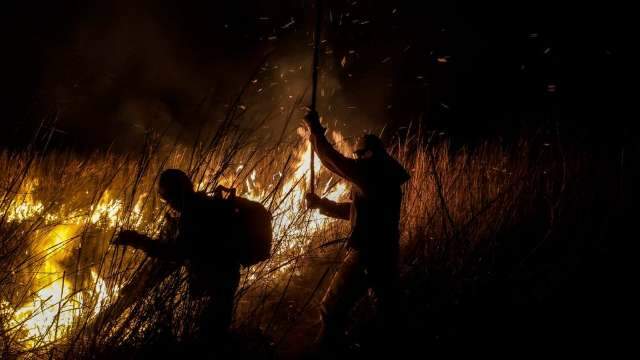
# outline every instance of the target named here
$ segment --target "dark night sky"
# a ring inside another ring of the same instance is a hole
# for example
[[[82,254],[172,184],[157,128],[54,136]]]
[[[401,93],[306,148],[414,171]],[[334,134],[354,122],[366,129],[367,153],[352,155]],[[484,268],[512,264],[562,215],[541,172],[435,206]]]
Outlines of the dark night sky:
[[[421,119],[425,127],[448,131],[462,143],[497,135],[510,138],[524,127],[534,129],[560,123],[565,135],[603,135],[613,143],[627,128],[620,106],[624,71],[619,61],[624,9],[613,2],[593,4],[545,0],[532,2],[496,1],[327,1],[323,69],[327,89],[339,89],[336,96],[321,100],[320,111],[351,125],[351,132],[362,126],[377,128],[386,123],[395,129]],[[313,12],[309,1],[195,1],[183,2],[140,0],[130,1],[118,0],[89,5],[80,1],[63,0],[55,2],[18,2],[4,6],[2,73],[3,126],[0,142],[6,145],[23,144],[34,125],[47,115],[58,114],[57,127],[65,131],[64,142],[86,145],[109,143],[116,137],[175,122],[188,130],[220,114],[197,115],[198,104],[207,95],[213,109],[219,109],[238,91],[267,50],[274,50],[269,63],[285,68],[306,67],[290,79],[296,85],[273,93],[298,92],[307,80]],[[256,100],[265,109],[277,102]],[[607,126],[592,126],[593,121]]]

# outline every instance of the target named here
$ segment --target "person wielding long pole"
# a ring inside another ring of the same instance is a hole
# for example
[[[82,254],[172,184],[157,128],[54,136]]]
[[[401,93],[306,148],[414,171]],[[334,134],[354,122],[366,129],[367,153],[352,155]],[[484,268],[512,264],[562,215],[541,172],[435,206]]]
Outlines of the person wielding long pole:
[[[319,59],[319,53],[321,32],[322,16],[322,0],[316,0],[316,21],[314,35],[314,43],[312,75],[312,89],[310,109],[314,113],[316,110],[317,86],[318,81]],[[310,161],[310,171],[309,188],[310,192],[315,194],[315,158],[313,144],[311,144]]]

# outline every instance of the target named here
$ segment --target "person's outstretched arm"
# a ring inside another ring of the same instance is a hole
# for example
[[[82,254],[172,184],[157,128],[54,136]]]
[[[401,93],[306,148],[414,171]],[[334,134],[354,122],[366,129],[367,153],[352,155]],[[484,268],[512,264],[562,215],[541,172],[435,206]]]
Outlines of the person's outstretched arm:
[[[114,240],[113,244],[129,246],[144,251],[148,256],[169,261],[181,261],[185,259],[186,255],[185,249],[179,245],[179,240],[174,243],[169,243],[157,240],[154,240],[147,236],[131,230],[122,230]]]
[[[305,117],[305,121],[310,131],[310,140],[314,147],[316,153],[324,166],[334,173],[348,181],[358,184],[364,176],[363,171],[359,163],[354,159],[348,158],[344,156],[333,147],[328,141],[325,135],[325,128],[320,124],[318,112],[310,111]]]

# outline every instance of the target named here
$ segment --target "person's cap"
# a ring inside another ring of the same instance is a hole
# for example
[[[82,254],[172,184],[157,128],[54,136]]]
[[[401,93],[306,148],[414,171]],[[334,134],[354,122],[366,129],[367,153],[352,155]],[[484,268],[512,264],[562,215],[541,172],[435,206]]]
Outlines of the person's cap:
[[[354,153],[359,155],[369,150],[376,152],[385,151],[384,145],[382,141],[378,136],[371,134],[367,134],[357,139],[358,140],[355,147]]]

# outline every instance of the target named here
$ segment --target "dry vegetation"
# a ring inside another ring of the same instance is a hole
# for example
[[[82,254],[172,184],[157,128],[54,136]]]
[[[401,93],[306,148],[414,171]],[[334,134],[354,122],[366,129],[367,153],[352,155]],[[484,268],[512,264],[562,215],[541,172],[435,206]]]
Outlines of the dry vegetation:
[[[81,156],[68,152],[27,150],[19,153],[0,153],[0,358],[80,358],[142,348],[169,341],[178,343],[189,339],[200,304],[187,296],[183,270],[149,260],[141,253],[109,244],[117,230],[130,227],[157,237],[162,231],[165,210],[153,191],[157,175],[163,168],[176,167],[189,170],[200,191],[210,191],[218,184],[237,187],[241,194],[260,201],[273,212],[275,240],[272,259],[243,271],[233,329],[248,339],[257,334],[253,346],[273,348],[284,353],[295,352],[314,330],[315,312],[322,292],[345,251],[340,240],[348,234],[346,224],[326,219],[305,209],[303,201],[308,170],[308,149],[304,139],[293,135],[292,142],[269,145],[255,140],[250,133],[229,127],[212,135],[211,141],[189,149],[171,143],[160,137],[150,137],[138,153],[125,155],[102,152]],[[402,274],[408,296],[426,279],[459,292],[478,283],[493,266],[492,252],[501,240],[497,234],[529,215],[533,201],[541,196],[549,200],[550,208],[563,190],[567,167],[552,146],[533,146],[524,141],[509,148],[487,143],[474,149],[451,152],[444,138],[415,131],[391,144],[389,149],[410,171],[412,178],[406,185],[402,217]],[[318,189],[335,200],[347,196],[347,186],[324,171],[319,172]]]

